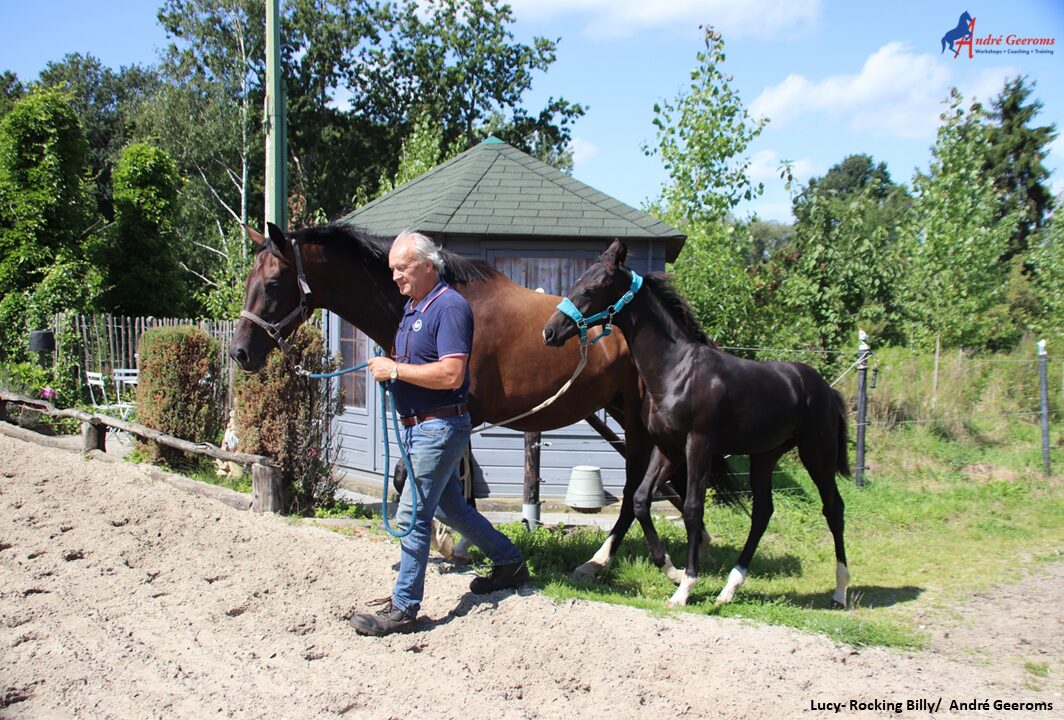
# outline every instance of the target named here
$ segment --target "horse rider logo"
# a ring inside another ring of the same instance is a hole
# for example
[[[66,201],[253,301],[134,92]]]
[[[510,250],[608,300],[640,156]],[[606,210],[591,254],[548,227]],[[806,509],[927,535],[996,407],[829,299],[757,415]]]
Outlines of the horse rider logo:
[[[956,26],[945,34],[941,39],[942,53],[947,47],[954,52],[954,58],[958,57],[962,47],[967,46],[969,59],[973,59],[973,46],[975,19],[966,10],[960,17]]]
[[[418,318],[413,325],[412,331],[417,332],[421,329],[422,325],[422,319]]]

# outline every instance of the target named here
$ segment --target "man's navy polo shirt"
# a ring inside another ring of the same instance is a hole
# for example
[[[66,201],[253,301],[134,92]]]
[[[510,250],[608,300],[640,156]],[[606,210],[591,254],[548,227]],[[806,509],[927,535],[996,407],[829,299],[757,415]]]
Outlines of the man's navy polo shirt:
[[[442,280],[413,308],[408,300],[394,343],[393,357],[400,363],[419,365],[435,362],[448,357],[469,356],[471,352],[474,326],[471,309],[464,298]],[[467,402],[470,380],[468,363],[462,385],[457,389],[433,390],[399,380],[391,384],[396,408],[401,416],[409,416],[444,407],[460,405]]]

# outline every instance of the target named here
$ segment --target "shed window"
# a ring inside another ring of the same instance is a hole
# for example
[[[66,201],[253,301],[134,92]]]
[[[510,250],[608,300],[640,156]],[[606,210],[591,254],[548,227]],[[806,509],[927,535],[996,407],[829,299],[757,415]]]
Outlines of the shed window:
[[[341,320],[340,325],[340,338],[339,343],[344,367],[351,367],[366,362],[368,340],[366,335],[350,324],[345,321]],[[366,409],[367,375],[366,371],[361,371],[340,376],[345,405],[349,407]]]
[[[516,283],[531,289],[543,288],[546,293],[556,295],[565,295],[580,277],[594,261],[594,257],[524,257],[495,255],[494,264],[496,268]]]

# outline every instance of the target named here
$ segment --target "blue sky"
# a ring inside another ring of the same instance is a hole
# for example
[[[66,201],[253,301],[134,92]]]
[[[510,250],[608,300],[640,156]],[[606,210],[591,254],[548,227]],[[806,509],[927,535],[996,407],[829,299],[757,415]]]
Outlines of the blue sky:
[[[968,97],[993,98],[1006,78],[1023,73],[1036,83],[1035,95],[1044,105],[1039,123],[1059,122],[1064,116],[1064,4],[1057,0],[1017,0],[976,5],[957,2],[902,0],[880,5],[820,0],[510,0],[517,18],[516,35],[526,41],[535,35],[561,39],[555,64],[535,81],[527,106],[535,111],[552,95],[589,106],[589,113],[574,126],[575,177],[637,208],[656,195],[667,178],[657,159],[643,156],[642,145],[654,142],[653,104],[678,95],[703,46],[699,24],[712,24],[724,34],[728,56],[725,67],[747,108],[772,120],[750,151],[753,175],[767,185],[764,196],[739,211],[782,220],[789,218],[789,200],[776,171],[782,159],[791,160],[801,181],[822,174],[848,154],[864,152],[887,164],[895,181],[908,182],[916,168],[926,169],[943,99],[954,85]],[[14,70],[22,80],[34,80],[45,64],[73,51],[93,54],[109,67],[152,62],[167,41],[155,18],[158,3],[149,1],[0,0],[3,22],[0,68]],[[976,19],[976,36],[1054,37],[1053,54],[1016,53],[978,54],[972,59],[940,53],[940,40],[966,10]],[[1064,140],[1058,139],[1048,160],[1055,192],[1064,191]]]

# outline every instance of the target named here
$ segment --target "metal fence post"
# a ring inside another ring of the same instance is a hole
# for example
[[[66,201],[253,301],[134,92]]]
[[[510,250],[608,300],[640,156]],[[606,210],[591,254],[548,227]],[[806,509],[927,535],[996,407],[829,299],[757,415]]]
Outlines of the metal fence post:
[[[524,432],[525,456],[524,460],[523,519],[530,532],[541,524],[540,519],[540,486],[541,434],[537,432]]]
[[[1045,476],[1051,475],[1050,454],[1049,421],[1048,382],[1048,357],[1046,349],[1046,341],[1043,339],[1037,343],[1040,371],[1040,393],[1043,466]]]
[[[855,479],[856,486],[860,488],[864,486],[866,421],[867,409],[867,378],[868,358],[870,354],[870,347],[867,342],[867,335],[863,330],[859,330],[859,339],[857,373],[858,388],[857,403],[856,438],[856,456]]]

